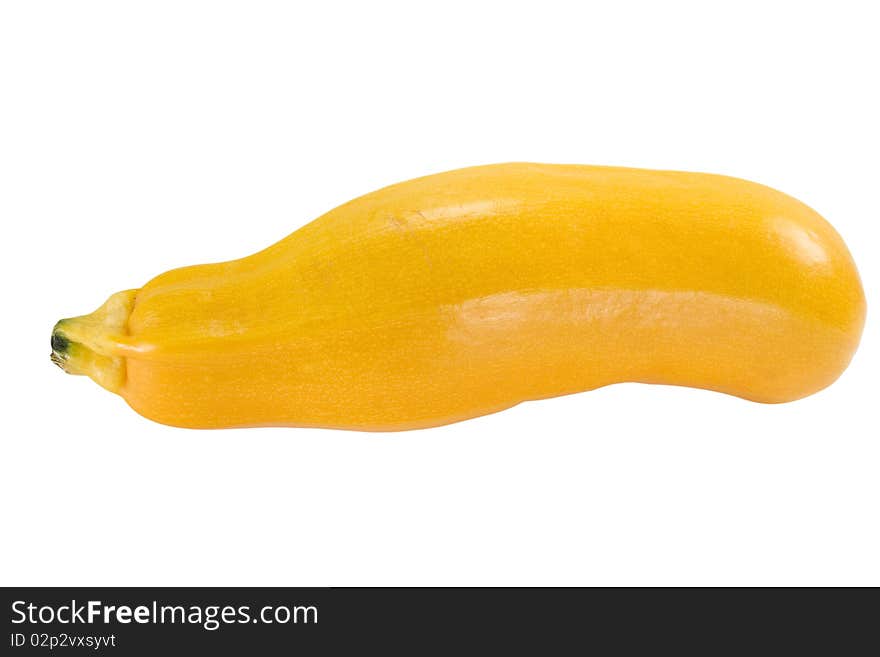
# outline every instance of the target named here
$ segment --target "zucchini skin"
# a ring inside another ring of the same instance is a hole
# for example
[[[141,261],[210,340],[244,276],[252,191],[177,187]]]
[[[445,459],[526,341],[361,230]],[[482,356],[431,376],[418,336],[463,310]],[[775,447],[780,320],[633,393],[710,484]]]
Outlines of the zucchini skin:
[[[171,270],[127,295],[128,316],[99,340],[81,317],[61,322],[54,333],[75,345],[88,345],[124,368],[121,376],[105,377],[136,411],[156,421],[182,427],[296,426],[375,430],[402,430],[440,425],[497,411],[524,401],[583,391],[618,382],[662,383],[710,389],[761,402],[789,402],[825,388],[844,371],[858,345],[867,310],[857,270],[842,239],[818,213],[785,194],[755,183],[718,175],[591,166],[512,163],[461,169],[399,183],[345,203],[259,253],[238,260]]]

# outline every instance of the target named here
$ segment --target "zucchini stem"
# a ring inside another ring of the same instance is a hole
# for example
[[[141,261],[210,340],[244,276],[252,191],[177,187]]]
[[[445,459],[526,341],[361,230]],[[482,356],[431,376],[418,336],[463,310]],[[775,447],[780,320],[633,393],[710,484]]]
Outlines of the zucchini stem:
[[[51,339],[51,361],[70,374],[87,375],[100,385],[111,392],[118,393],[125,382],[126,370],[125,357],[119,354],[115,345],[119,337],[127,333],[128,319],[134,306],[137,290],[129,290],[115,293],[99,308],[91,314],[59,320],[53,328]]]

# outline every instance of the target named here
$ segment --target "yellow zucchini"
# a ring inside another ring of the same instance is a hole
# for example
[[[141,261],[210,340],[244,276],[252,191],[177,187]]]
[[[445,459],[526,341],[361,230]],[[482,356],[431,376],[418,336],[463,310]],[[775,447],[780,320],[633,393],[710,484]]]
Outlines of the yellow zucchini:
[[[823,218],[801,202],[763,185],[718,175],[591,166],[512,163],[461,169],[392,185],[343,204],[259,253],[234,261],[181,268],[164,273],[139,289],[118,293],[94,314],[59,321],[53,332],[53,359],[69,372],[87,374],[147,417],[171,425],[206,428],[279,425],[397,431],[439,425],[498,411],[524,401],[573,393],[627,380],[707,388],[762,402],[787,402],[813,393],[832,383],[847,366],[859,342],[865,316],[865,301],[856,268],[841,238]]]

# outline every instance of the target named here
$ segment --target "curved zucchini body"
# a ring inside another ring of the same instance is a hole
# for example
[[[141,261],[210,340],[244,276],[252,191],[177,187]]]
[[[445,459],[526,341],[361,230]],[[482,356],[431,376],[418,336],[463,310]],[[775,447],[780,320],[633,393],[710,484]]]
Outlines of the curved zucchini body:
[[[125,398],[136,411],[161,423],[200,428],[278,425],[397,431],[439,425],[498,411],[523,401],[578,392],[626,380],[707,388],[762,402],[788,402],[825,388],[843,372],[859,343],[866,306],[857,271],[844,243],[827,221],[799,201],[762,185],[717,175],[590,166],[514,163],[462,169],[392,185],[342,205],[261,252],[239,260],[182,268],[160,275],[140,289],[118,293],[96,313],[59,322],[53,334],[54,359],[69,371],[84,373]]]

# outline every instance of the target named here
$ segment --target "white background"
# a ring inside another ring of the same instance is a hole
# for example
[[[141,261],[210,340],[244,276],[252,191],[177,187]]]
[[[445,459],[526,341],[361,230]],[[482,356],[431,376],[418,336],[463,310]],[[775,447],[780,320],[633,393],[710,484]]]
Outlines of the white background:
[[[2,460],[0,464],[0,583],[27,585],[535,585],[880,585],[880,432],[878,428],[878,342],[872,313],[880,308],[877,29],[871,2],[404,2],[7,2],[0,11],[0,219],[2,223]],[[851,367],[832,388],[799,402],[769,407],[706,391],[631,384],[521,406],[503,413],[442,428],[393,435],[286,429],[197,432],[152,424],[86,378],[66,376],[49,362],[49,333],[56,318],[90,312],[115,290],[136,287],[171,267],[243,256],[268,245],[341,202],[398,180],[463,166],[513,160],[604,164],[718,172],[764,182],[806,201],[831,221],[847,241],[862,274],[870,311],[865,336]]]

